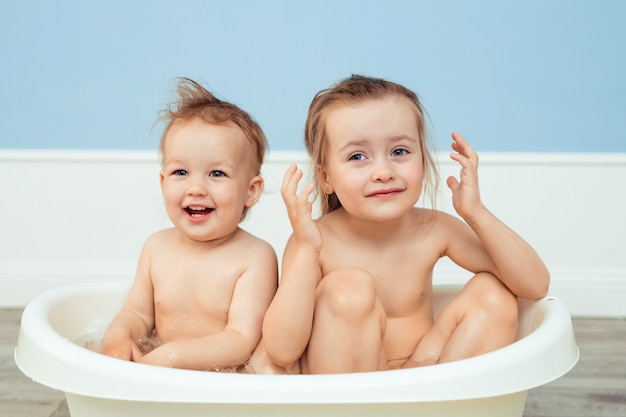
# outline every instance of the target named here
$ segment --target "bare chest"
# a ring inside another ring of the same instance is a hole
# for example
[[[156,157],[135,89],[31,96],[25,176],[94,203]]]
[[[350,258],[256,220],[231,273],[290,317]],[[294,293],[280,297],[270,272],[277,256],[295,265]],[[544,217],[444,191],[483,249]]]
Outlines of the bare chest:
[[[404,244],[390,245],[386,247],[377,247],[360,244],[347,245],[325,237],[325,243],[321,255],[321,261],[323,276],[337,269],[354,268],[360,268],[369,272],[376,282],[378,297],[389,316],[405,316],[414,314],[416,310],[421,310],[430,300],[433,268],[439,257],[435,249],[422,244]]]
[[[182,255],[177,257],[171,257],[167,259],[154,259],[151,265],[151,277],[153,282],[155,315],[157,330],[162,340],[172,340],[187,337],[196,337],[203,334],[221,331],[226,326],[228,319],[228,313],[236,284],[241,274],[241,265],[228,262],[219,262],[211,256],[199,257]]]

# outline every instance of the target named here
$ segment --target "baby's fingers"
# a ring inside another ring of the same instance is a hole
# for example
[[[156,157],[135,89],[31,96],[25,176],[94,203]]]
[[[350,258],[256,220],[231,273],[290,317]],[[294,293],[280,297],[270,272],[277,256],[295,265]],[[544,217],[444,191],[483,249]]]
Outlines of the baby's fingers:
[[[135,362],[140,362],[144,355],[136,344],[131,345],[131,352],[130,359],[128,360]]]

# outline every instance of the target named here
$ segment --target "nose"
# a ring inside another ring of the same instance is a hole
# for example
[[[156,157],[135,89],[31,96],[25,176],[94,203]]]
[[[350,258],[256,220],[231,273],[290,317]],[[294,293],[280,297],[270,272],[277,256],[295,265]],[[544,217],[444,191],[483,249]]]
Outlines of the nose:
[[[205,183],[202,178],[195,176],[190,176],[188,182],[186,191],[187,195],[198,196],[203,196],[207,194],[207,189]]]
[[[372,182],[386,182],[390,181],[394,179],[396,174],[391,163],[385,158],[379,158],[374,165],[372,171]]]

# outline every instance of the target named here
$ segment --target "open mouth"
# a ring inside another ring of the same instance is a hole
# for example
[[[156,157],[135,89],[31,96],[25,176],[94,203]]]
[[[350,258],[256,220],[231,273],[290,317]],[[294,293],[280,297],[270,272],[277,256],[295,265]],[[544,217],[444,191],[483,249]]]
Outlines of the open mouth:
[[[191,218],[201,218],[209,214],[214,211],[214,208],[201,207],[197,207],[189,206],[191,207],[186,207],[185,210]]]

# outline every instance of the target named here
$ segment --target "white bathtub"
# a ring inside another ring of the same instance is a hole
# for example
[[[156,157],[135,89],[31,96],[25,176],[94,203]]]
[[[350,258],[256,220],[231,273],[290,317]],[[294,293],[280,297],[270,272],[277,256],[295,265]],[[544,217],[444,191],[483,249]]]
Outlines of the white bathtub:
[[[90,283],[57,288],[34,299],[24,311],[14,359],[22,372],[37,382],[65,392],[70,412],[73,417],[147,416],[151,417],[168,416],[382,416],[522,416],[528,389],[547,383],[567,373],[578,361],[578,352],[568,311],[562,302],[552,296],[536,302],[520,301],[520,340],[509,346],[488,354],[456,362],[414,369],[378,372],[330,375],[242,375],[172,369],[145,365],[109,358],[72,343],[95,323],[109,320],[120,310],[129,286],[121,283]],[[460,287],[435,287],[438,310],[458,291]]]

